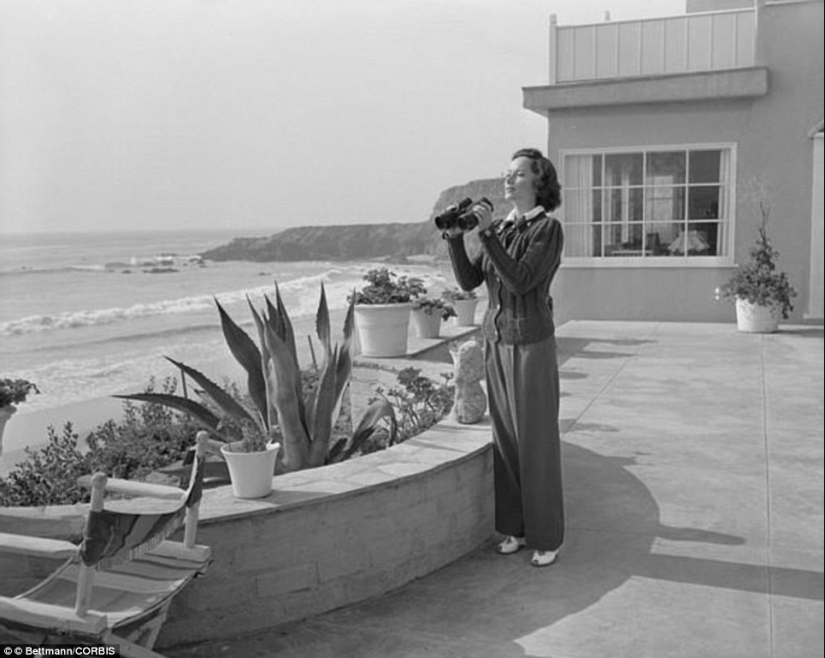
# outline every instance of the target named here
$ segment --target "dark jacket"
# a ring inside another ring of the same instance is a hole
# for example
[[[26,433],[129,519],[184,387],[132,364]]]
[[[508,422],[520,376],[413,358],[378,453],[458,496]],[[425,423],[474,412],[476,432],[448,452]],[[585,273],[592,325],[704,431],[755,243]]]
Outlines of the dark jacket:
[[[527,344],[540,341],[554,334],[552,303],[549,293],[550,285],[560,263],[563,244],[563,230],[558,220],[541,212],[532,219],[500,222],[491,230],[480,235],[481,249],[478,255],[471,260],[467,254],[462,235],[448,239],[449,251],[457,283],[462,289],[471,290],[486,282],[489,296],[488,306],[482,324],[482,334],[485,339],[512,344]]]

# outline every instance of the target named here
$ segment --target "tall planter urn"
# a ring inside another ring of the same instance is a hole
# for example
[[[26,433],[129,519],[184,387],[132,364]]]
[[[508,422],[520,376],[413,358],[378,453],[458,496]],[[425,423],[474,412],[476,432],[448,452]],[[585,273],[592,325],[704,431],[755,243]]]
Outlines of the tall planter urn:
[[[369,357],[394,357],[406,355],[412,299],[427,292],[420,279],[400,276],[386,268],[379,268],[368,271],[363,277],[368,283],[359,291],[354,291],[351,299],[355,302],[354,315],[362,355]]]
[[[752,303],[743,298],[738,298],[735,303],[737,326],[737,331],[748,333],[774,333],[778,331],[780,320],[782,316],[782,310],[780,304],[772,303],[765,305]]]
[[[369,357],[393,357],[402,356],[407,353],[408,337],[411,309],[411,303],[356,305],[354,313],[362,355]]]

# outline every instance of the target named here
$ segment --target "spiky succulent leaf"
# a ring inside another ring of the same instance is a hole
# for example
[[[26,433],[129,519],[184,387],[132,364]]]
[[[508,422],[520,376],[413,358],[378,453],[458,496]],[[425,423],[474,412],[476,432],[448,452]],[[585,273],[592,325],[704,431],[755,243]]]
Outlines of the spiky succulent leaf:
[[[199,423],[208,430],[217,431],[221,420],[207,408],[203,405],[195,401],[180,396],[163,393],[141,393],[135,394],[114,395],[115,398],[141,402],[160,404],[189,414]]]
[[[220,315],[223,333],[227,344],[236,361],[243,367],[247,374],[247,384],[248,392],[261,417],[262,423],[268,427],[267,398],[260,351],[248,334],[235,323],[219,302],[215,299]]]
[[[348,459],[358,452],[366,441],[372,437],[379,429],[382,421],[386,421],[389,426],[389,445],[394,444],[397,436],[397,423],[392,405],[387,400],[379,400],[372,403],[365,411],[350,440],[340,439],[330,448],[327,463],[334,463]]]
[[[264,388],[265,396],[263,417],[266,426],[269,431],[277,422],[277,411],[273,403],[274,388],[272,388],[273,384],[269,375],[269,366],[271,359],[269,352],[266,348],[265,343],[266,324],[264,320],[255,308],[249,299],[247,299],[248,303],[258,334],[262,348],[259,352],[260,363],[259,363],[264,381]]]
[[[354,291],[349,299],[349,303],[347,312],[344,323],[343,331],[344,347],[348,350],[351,346],[354,330],[354,319],[355,297],[356,297]]]
[[[224,413],[242,422],[248,422],[256,425],[256,421],[243,406],[222,388],[201,372],[181,362],[175,360],[169,357],[164,357],[170,362],[192,378],[215,403]]]
[[[318,309],[316,315],[316,331],[320,341],[324,349],[325,360],[328,361],[332,350],[331,343],[331,336],[330,319],[324,286],[322,281],[320,299]]]
[[[286,470],[296,470],[305,468],[310,445],[310,441],[304,411],[302,384],[299,370],[290,353],[287,345],[269,325],[261,325],[264,349],[268,356],[268,366],[266,371],[267,383],[270,399],[277,410],[283,442],[284,466]]]
[[[329,360],[320,374],[318,384],[310,403],[309,408],[312,412],[308,416],[311,441],[310,465],[319,466],[324,464],[328,450],[334,424],[340,405],[340,401],[337,396],[337,372],[338,346],[336,345]]]

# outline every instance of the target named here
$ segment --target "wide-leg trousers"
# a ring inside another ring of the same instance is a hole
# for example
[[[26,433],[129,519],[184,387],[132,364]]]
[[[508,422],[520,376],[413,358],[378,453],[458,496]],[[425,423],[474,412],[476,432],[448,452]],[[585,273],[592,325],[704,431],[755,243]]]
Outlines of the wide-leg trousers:
[[[561,546],[564,536],[564,512],[560,436],[558,421],[560,392],[555,336],[526,345],[512,345],[488,341],[485,350],[486,380],[494,447],[495,526],[499,533],[526,538],[527,545],[536,550],[556,550]]]

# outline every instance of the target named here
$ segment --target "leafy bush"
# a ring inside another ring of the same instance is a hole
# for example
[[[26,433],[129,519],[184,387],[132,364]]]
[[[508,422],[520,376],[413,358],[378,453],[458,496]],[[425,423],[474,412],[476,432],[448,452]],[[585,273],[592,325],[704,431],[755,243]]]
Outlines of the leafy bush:
[[[440,384],[422,375],[420,369],[409,367],[399,371],[397,378],[399,385],[385,390],[382,386],[376,388],[376,396],[370,400],[384,400],[390,403],[394,409],[398,428],[396,440],[384,445],[373,446],[372,451],[405,441],[427,430],[438,422],[451,411],[454,397],[454,386],[448,383],[453,377],[452,373],[442,373],[444,383]]]
[[[25,448],[26,458],[15,465],[5,478],[0,478],[0,506],[39,506],[76,503],[88,501],[88,493],[77,487],[77,478],[100,470],[112,476],[130,479],[143,479],[153,471],[183,458],[191,445],[197,426],[185,416],[156,404],[138,406],[128,401],[124,403],[124,418],[118,422],[110,420],[93,429],[82,444],[71,422],[67,422],[60,434],[50,425],[46,445],[35,449]],[[177,384],[173,377],[163,382],[163,390],[168,393],[174,392]],[[146,391],[151,393],[156,385],[151,379]]]
[[[46,446],[36,450],[25,448],[27,458],[16,465],[5,478],[0,478],[0,505],[5,507],[24,506],[41,506],[59,504],[70,504],[87,501],[90,494],[81,490],[77,485],[77,478],[90,472],[90,460],[78,448],[78,436],[73,430],[72,423],[67,423],[59,436],[53,426],[48,427],[48,442]]]
[[[193,437],[201,427],[186,414],[178,413],[162,405],[156,404],[138,405],[125,400],[123,419],[119,422],[110,420],[97,427],[86,437],[92,469],[88,472],[102,471],[113,477],[128,479],[144,479],[152,472],[183,458],[192,445]],[[177,381],[173,378],[166,378],[162,386],[163,394],[170,395],[177,389]],[[146,389],[146,393],[152,393],[156,385],[153,378]]]
[[[26,401],[28,394],[33,393],[40,393],[36,385],[24,379],[12,379],[4,378],[0,380],[0,408],[7,405],[20,403]]]

